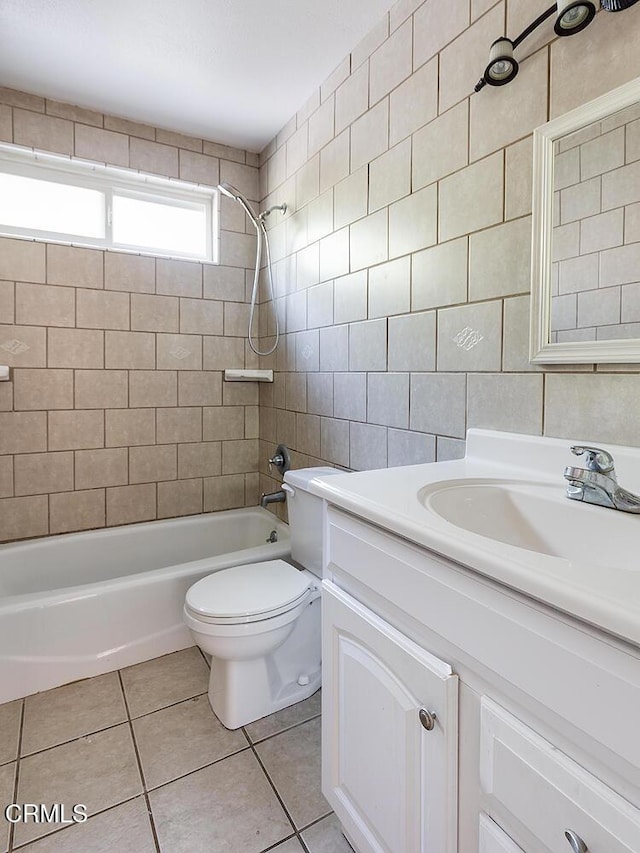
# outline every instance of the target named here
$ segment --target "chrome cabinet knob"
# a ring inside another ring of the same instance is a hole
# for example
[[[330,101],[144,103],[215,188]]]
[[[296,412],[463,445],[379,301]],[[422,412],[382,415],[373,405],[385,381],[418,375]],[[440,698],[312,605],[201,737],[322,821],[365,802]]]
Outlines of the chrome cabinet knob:
[[[426,708],[421,708],[419,712],[419,718],[422,725],[427,731],[432,731],[435,726],[436,714],[425,709]]]
[[[571,830],[565,830],[565,836],[568,841],[573,853],[588,853],[588,849],[585,843],[576,833]]]

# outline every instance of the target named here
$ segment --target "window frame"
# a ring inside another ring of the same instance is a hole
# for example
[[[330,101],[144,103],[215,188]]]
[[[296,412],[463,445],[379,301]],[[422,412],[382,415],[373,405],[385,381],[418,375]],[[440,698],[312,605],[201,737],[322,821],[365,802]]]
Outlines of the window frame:
[[[213,187],[145,173],[123,167],[115,167],[78,158],[50,153],[8,144],[0,143],[0,172],[98,191],[104,194],[105,238],[96,238],[60,231],[47,231],[0,223],[0,235],[4,236],[158,257],[192,260],[202,263],[219,263],[219,191]],[[113,238],[113,196],[118,196],[168,205],[175,208],[198,209],[204,208],[206,231],[206,250],[204,255],[115,242]]]

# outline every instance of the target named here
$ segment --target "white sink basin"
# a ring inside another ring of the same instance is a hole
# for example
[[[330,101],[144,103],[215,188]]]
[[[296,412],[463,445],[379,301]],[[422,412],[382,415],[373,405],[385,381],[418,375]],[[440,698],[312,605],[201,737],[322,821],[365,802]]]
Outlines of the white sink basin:
[[[635,571],[640,567],[632,557],[637,551],[637,545],[640,540],[640,516],[595,506],[567,499],[563,485],[555,486],[512,480],[466,478],[435,483],[418,491],[418,499],[428,510],[459,528],[502,543],[549,556],[579,562]]]

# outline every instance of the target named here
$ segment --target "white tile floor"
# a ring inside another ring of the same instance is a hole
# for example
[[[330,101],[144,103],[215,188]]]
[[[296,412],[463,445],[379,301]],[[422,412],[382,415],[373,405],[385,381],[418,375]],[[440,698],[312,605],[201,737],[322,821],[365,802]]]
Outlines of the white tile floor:
[[[206,694],[209,672],[205,659],[195,647],[115,672],[78,682],[0,706],[0,804],[19,803],[64,803],[68,814],[74,804],[85,803],[90,817],[85,823],[70,826],[31,823],[11,825],[0,816],[0,853],[17,850],[32,853],[259,853],[352,853],[320,789],[320,694],[233,733],[224,728],[211,711]]]

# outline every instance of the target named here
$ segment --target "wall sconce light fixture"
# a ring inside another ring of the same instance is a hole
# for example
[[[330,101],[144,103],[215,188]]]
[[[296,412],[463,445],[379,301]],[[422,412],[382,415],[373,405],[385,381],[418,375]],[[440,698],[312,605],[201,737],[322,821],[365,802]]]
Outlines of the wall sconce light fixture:
[[[515,49],[545,21],[555,13],[556,17],[554,28],[556,34],[562,37],[569,36],[579,32],[589,25],[596,15],[596,4],[594,0],[558,0],[530,24],[513,41],[505,36],[493,42],[490,49],[489,62],[481,78],[473,90],[478,93],[485,85],[502,86],[514,79],[518,72],[519,65],[514,56]],[[620,11],[633,5],[639,0],[601,0],[601,6],[605,11],[614,12]]]
[[[596,9],[595,2],[575,2],[575,0],[558,0],[557,4],[557,15],[554,27],[555,32],[559,36],[567,36],[579,32],[591,23],[596,13]]]

